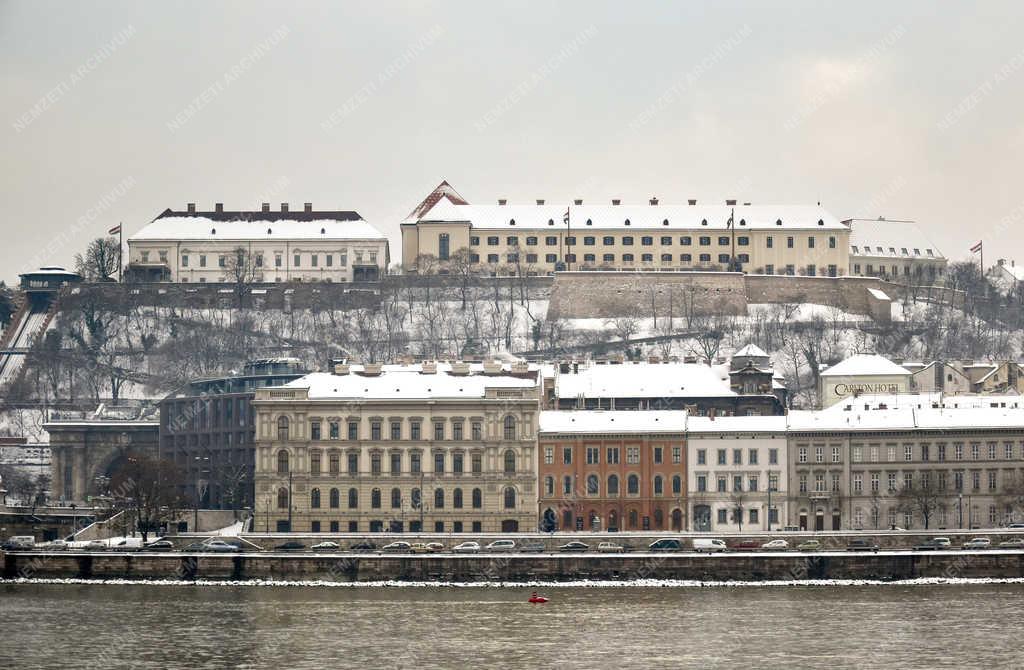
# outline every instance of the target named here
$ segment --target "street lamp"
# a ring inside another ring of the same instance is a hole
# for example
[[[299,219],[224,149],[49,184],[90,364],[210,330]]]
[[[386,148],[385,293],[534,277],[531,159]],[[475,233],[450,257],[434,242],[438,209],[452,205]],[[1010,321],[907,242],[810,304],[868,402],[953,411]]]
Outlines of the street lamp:
[[[958,497],[958,522],[961,529],[963,528],[963,494],[959,492]]]
[[[195,503],[194,510],[194,521],[193,532],[198,532],[199,521],[198,516],[199,506],[200,502],[199,483],[202,467],[201,462],[210,460],[209,456],[195,456],[196,466],[194,490],[194,499]]]

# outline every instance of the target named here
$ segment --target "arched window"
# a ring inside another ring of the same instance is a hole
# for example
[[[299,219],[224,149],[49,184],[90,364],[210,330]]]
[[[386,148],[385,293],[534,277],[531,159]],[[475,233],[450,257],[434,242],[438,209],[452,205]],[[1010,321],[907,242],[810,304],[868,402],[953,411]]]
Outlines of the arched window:
[[[597,474],[591,474],[587,476],[587,495],[598,495],[599,491],[599,480]]]
[[[279,488],[277,495],[277,505],[279,509],[288,509],[288,499],[289,497],[287,488],[281,487],[283,488]]]
[[[510,487],[506,487],[504,491],[504,509],[515,509],[516,505],[516,492],[514,488]]]
[[[478,509],[482,508],[482,491],[478,488],[474,488],[472,492],[472,509]]]
[[[440,488],[436,488],[434,495],[434,505],[435,509],[443,509],[445,504],[445,499],[444,490]]]
[[[653,485],[653,491],[654,495],[658,496],[663,495],[663,479],[660,475],[654,476]]]
[[[336,509],[340,507],[340,491],[336,488],[331,488],[329,495],[329,504],[332,509]]]
[[[663,530],[664,520],[663,511],[659,508],[654,509],[654,525],[656,530]]]
[[[278,474],[287,474],[289,471],[289,455],[287,450],[281,449],[277,455],[277,470]]]
[[[371,492],[371,509],[379,509],[381,506],[381,492],[379,488],[374,488]]]
[[[563,530],[568,530],[573,528],[573,512],[569,509],[563,510],[562,527]]]
[[[619,493],[619,480],[618,475],[612,474],[608,476],[607,493],[608,496],[617,496]]]
[[[311,508],[316,509],[320,508],[321,504],[321,498],[320,491],[317,487],[311,490],[310,499],[310,504]]]
[[[672,491],[673,495],[679,495],[682,493],[682,489],[681,476],[675,474],[672,479]]]
[[[280,416],[277,421],[277,434],[278,440],[285,441],[289,440],[289,420],[287,416]]]
[[[401,490],[398,488],[393,488],[391,491],[391,507],[394,509],[400,509],[402,503],[401,494]]]
[[[629,529],[636,529],[638,525],[638,512],[635,510],[630,510],[628,514],[628,519]]]
[[[459,509],[463,508],[463,493],[460,488],[456,488],[453,492],[452,499],[452,504],[454,508]]]
[[[516,440],[516,421],[515,416],[509,415],[504,418],[503,425],[503,434],[505,440]]]
[[[516,470],[516,456],[514,450],[509,449],[504,452],[504,474],[515,474]]]
[[[359,497],[357,488],[350,488],[348,491],[348,509],[354,509],[358,508],[358,499]]]
[[[627,493],[631,495],[635,495],[639,493],[639,477],[635,474],[629,474],[627,481]]]
[[[546,496],[553,496],[554,481],[553,477],[549,475],[545,477],[544,483],[545,493]]]

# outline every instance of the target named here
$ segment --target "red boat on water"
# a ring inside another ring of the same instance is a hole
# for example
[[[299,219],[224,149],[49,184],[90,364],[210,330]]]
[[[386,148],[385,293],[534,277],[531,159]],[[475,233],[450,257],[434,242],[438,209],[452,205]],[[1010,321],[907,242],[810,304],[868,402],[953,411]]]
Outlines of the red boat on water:
[[[534,604],[542,604],[548,602],[548,598],[541,596],[534,592],[528,600],[529,603]]]

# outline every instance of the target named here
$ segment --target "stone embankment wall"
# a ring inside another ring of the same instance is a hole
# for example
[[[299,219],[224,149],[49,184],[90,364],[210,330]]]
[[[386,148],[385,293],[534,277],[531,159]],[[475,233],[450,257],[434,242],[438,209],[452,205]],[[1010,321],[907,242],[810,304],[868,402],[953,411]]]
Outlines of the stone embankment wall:
[[[879,321],[889,321],[889,302],[872,297],[868,288],[886,292],[886,287],[880,279],[868,277],[810,277],[767,275],[749,275],[725,272],[629,272],[589,271],[557,273],[551,291],[548,318],[612,318],[630,316],[649,316],[656,312],[660,315],[711,314],[743,315],[751,303],[809,303],[839,307],[849,313],[869,315]]]
[[[3,556],[3,577],[164,580],[327,580],[341,582],[394,580],[405,581],[529,581],[671,579],[711,581],[744,581],[830,579],[865,579],[892,580],[922,578],[1024,578],[1024,552],[991,550],[974,552],[807,554],[798,553],[701,555],[685,554],[567,555],[534,555],[516,554],[481,556],[431,555],[272,555],[12,553]]]

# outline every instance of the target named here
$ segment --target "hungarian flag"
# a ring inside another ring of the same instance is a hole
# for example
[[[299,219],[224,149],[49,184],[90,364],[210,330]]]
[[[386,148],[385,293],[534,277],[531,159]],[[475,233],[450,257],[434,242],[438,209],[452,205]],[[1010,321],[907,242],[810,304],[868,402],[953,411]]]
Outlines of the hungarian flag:
[[[570,211],[567,207],[567,210],[563,217],[563,222],[567,225],[569,224],[570,216]]]
[[[118,225],[108,230],[108,234],[111,235],[116,235],[120,233],[121,231],[121,226],[119,223]]]
[[[975,245],[970,248],[971,253],[977,253],[981,251],[983,247],[982,241],[978,241]]]

